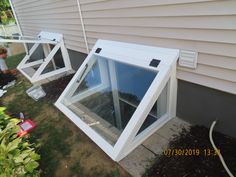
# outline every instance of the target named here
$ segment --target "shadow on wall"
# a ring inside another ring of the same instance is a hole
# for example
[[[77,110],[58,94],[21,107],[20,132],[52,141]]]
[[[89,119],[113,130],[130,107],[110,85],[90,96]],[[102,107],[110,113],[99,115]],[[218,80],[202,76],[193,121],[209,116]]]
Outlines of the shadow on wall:
[[[217,119],[217,123],[215,129],[223,133],[236,138],[236,127],[235,129],[236,121],[236,95],[231,94],[220,91],[206,87],[179,80],[178,81],[178,89],[177,112],[177,116],[191,123],[203,125],[209,128],[213,121]]]

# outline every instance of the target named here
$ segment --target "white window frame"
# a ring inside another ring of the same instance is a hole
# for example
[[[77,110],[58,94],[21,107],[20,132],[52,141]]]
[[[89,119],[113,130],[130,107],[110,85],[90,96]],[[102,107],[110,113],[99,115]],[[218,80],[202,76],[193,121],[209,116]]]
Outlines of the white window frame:
[[[67,72],[73,72],[69,56],[67,49],[64,44],[63,35],[58,33],[54,33],[46,32],[43,31],[38,34],[37,38],[35,38],[27,36],[22,36],[14,37],[11,39],[0,39],[0,42],[4,42],[23,43],[29,43],[34,44],[31,48],[30,50],[22,60],[17,67],[18,70],[32,83],[42,82],[46,79],[57,76],[57,75],[61,75]],[[55,67],[54,56],[57,52],[59,50],[61,50],[61,52],[65,67],[51,71],[43,74],[42,73],[49,63],[52,62],[54,67]],[[27,62],[30,58],[32,54],[36,51],[41,43],[43,47],[43,51],[46,57],[47,58],[45,58],[28,63]],[[40,65],[36,72],[31,76],[24,71],[24,69],[30,67],[37,66]],[[51,51],[49,44],[51,44],[55,45]]]
[[[176,76],[176,63],[179,56],[179,50],[173,49],[169,49],[146,46],[126,43],[102,40],[98,40],[90,53],[87,57],[55,104],[57,108],[58,108],[73,122],[83,131],[107,154],[115,161],[119,161],[127,155],[158,129],[161,127],[172,118],[176,116],[177,81]],[[138,66],[152,70],[157,71],[158,73],[137,108],[120,136],[114,146],[109,143],[87,124],[82,119],[63,104],[63,98],[66,96],[77,79],[82,73],[85,66],[93,55],[96,55],[133,65]],[[154,123],[137,136],[136,135],[165,86],[168,84],[167,106],[167,113],[162,116]],[[161,61],[157,67],[148,66],[152,59],[157,59]],[[95,52],[97,48],[103,48],[99,54]]]

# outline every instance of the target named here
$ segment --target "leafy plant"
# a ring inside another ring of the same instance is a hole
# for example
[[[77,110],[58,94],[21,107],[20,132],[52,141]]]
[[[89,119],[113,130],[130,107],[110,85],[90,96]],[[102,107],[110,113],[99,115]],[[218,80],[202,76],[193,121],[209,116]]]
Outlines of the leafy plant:
[[[0,17],[1,21],[3,24],[7,24],[7,17],[8,19],[6,12],[4,12],[10,8],[10,5],[8,0],[7,0],[0,0]]]
[[[20,129],[17,123],[19,123],[19,120],[10,117],[4,113],[5,108],[0,108],[0,177],[39,177],[39,171],[35,169],[40,165],[36,162],[40,159],[40,155],[38,155],[33,147],[33,144],[31,144],[27,141],[27,137],[25,138],[19,138],[17,135],[17,131],[18,133]]]
[[[2,23],[3,25],[12,24],[10,23],[15,23],[15,20],[11,11],[12,10],[9,10],[5,11],[1,11],[0,14],[0,23]]]
[[[9,1],[10,0],[0,0],[0,22],[4,25],[5,25],[9,23],[15,23],[15,20],[12,13],[11,7]]]
[[[1,15],[0,19],[1,17],[1,23],[5,25],[6,23],[7,25],[7,16],[5,12],[6,11],[1,11],[0,15]]]
[[[10,5],[9,0],[0,0],[0,10],[2,11],[10,9]]]

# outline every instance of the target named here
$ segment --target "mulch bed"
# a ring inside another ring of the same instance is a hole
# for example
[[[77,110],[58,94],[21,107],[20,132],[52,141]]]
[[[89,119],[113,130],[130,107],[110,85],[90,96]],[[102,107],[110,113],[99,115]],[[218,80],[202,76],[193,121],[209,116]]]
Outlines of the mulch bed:
[[[224,169],[217,155],[214,155],[214,150],[210,143],[209,138],[209,129],[201,126],[192,126],[189,132],[183,130],[180,136],[176,137],[170,144],[169,148],[173,150],[176,149],[191,149],[192,151],[198,149],[201,155],[191,155],[185,151],[186,155],[167,155],[169,154],[158,156],[151,168],[147,170],[147,173],[143,176],[150,177],[228,177],[228,175]],[[215,143],[217,147],[220,151],[223,156],[226,163],[233,174],[236,175],[236,139],[227,136],[217,132],[213,132],[213,138]],[[208,149],[211,149],[211,154],[208,154]],[[179,154],[181,154],[179,150]]]
[[[52,101],[56,101],[64,90],[74,75],[75,74],[70,74],[72,75],[68,75],[64,77],[62,77],[58,79],[42,85],[43,88],[46,93],[46,99],[48,99]]]

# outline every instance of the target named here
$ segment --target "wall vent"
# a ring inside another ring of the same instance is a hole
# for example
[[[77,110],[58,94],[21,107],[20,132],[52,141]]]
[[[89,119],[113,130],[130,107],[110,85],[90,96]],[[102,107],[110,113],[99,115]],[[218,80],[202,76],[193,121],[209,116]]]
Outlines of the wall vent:
[[[198,53],[193,51],[184,50],[180,50],[179,65],[185,67],[191,68],[195,68],[197,67],[197,63]]]

